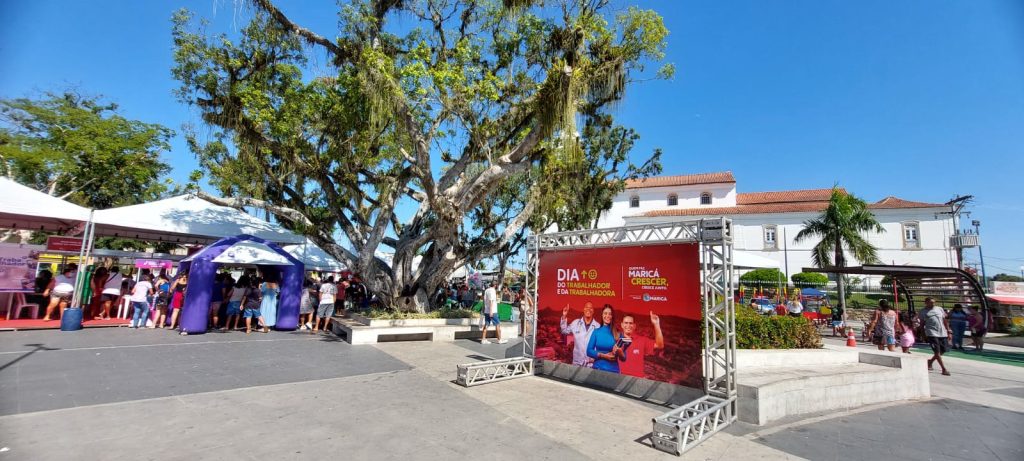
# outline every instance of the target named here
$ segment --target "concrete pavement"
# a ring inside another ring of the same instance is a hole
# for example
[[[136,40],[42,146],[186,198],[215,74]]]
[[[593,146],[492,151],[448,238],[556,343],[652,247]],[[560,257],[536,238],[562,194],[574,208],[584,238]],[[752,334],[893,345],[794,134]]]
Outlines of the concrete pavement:
[[[467,388],[453,384],[456,364],[517,355],[522,346],[457,341],[453,343],[405,342],[353,347],[330,336],[296,333],[243,334],[235,333],[181,337],[167,332],[109,329],[100,331],[0,333],[0,450],[0,461],[19,459],[309,459],[329,456],[350,459],[458,459],[481,457],[500,459],[678,459],[649,447],[650,418],[667,410],[660,406],[538,376]],[[806,417],[760,427],[738,423],[686,454],[683,459],[714,460],[761,459],[1023,459],[1024,423],[1024,368],[950,358],[951,377],[931,374],[933,399]]]

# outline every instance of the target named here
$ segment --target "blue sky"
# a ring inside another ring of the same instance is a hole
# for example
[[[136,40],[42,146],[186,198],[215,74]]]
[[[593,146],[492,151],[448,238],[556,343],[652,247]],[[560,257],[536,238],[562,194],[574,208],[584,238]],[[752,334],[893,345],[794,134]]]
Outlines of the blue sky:
[[[631,88],[615,114],[621,123],[636,128],[642,137],[633,153],[639,158],[658,146],[664,150],[665,175],[727,170],[735,172],[740,192],[830,187],[835,182],[871,202],[892,195],[915,201],[944,202],[958,194],[974,194],[971,219],[980,219],[988,272],[1019,273],[1024,261],[1024,199],[1024,1],[952,0],[661,1],[631,2],[612,0],[617,8],[635,3],[661,12],[670,31],[667,59],[678,66],[675,80],[646,82]],[[0,97],[34,96],[41,91],[71,87],[118,102],[125,117],[160,123],[179,131],[183,123],[200,123],[196,113],[173,99],[171,12],[183,6],[212,21],[212,30],[234,30],[244,25],[246,14],[237,12],[233,1],[95,1],[9,0],[0,3]],[[328,37],[335,32],[335,8],[330,2],[279,1],[279,6],[297,21]],[[197,163],[179,137],[166,157],[175,169],[171,177],[182,182]],[[977,251],[966,251],[967,262],[977,262]]]

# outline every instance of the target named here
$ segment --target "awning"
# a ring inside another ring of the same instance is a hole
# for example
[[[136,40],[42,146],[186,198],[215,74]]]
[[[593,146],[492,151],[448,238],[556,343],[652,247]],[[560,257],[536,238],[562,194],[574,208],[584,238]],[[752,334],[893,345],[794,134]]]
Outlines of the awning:
[[[769,258],[750,252],[735,250],[733,253],[733,266],[737,269],[749,269],[770,268],[781,269],[781,263],[773,259]]]
[[[325,251],[316,245],[309,243],[299,245],[294,245],[284,246],[283,249],[299,260],[303,262],[306,271],[314,271],[339,272],[347,270],[347,266],[343,263],[338,261]]]
[[[257,218],[235,208],[220,206],[191,195],[182,195],[148,203],[96,211],[94,217],[97,235],[176,243],[194,243],[207,244],[228,237],[239,235],[249,235],[277,243],[302,243],[305,239],[276,224]]]
[[[221,264],[241,266],[274,265],[280,265],[289,266],[293,264],[285,257],[275,251],[267,245],[263,243],[248,240],[244,240],[233,244],[212,260],[212,262]],[[186,262],[194,260],[201,252],[192,255],[181,261]]]
[[[23,185],[7,178],[0,177],[0,228],[40,231],[54,231],[63,233],[79,225],[86,222],[89,218],[90,210]]]
[[[1008,304],[1013,305],[1024,306],[1024,297],[1020,296],[998,295],[992,295],[990,294],[986,296],[992,300],[996,301],[1002,304]]]

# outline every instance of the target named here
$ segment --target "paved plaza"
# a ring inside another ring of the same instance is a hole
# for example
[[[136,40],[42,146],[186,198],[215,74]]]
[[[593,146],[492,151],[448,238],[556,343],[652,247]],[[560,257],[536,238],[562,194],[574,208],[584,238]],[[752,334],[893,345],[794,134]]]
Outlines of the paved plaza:
[[[540,377],[518,379],[466,389],[453,383],[456,364],[518,355],[519,343],[484,345],[469,340],[452,343],[404,342],[354,347],[332,336],[275,332],[267,334],[215,333],[183,337],[170,332],[108,328],[75,332],[31,331],[0,333],[0,460],[277,459],[559,459],[678,459],[649,447],[650,418],[667,410],[661,406]],[[699,460],[780,459],[843,460],[915,459],[1024,460],[1024,367],[950,357],[951,378],[932,374],[932,399],[795,418],[761,427],[738,423],[681,457]]]

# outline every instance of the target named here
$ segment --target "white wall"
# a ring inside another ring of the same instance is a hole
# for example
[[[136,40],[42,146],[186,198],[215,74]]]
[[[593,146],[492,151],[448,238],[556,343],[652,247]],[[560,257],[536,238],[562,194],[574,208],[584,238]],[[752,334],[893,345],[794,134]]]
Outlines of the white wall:
[[[615,197],[611,208],[602,214],[598,224],[599,228],[619,227],[625,225],[625,218],[654,210],[682,208],[719,207],[736,206],[736,193],[735,184],[731,183],[702,185],[658,187],[638,189],[627,189]],[[700,195],[705,192],[711,193],[712,199],[711,205],[700,205]],[[678,206],[668,207],[668,196],[673,193],[678,194]],[[636,208],[630,208],[630,199],[636,195],[640,200],[640,206]]]
[[[878,248],[879,259],[885,264],[956,267],[955,253],[949,246],[948,238],[952,233],[952,220],[948,217],[936,219],[936,213],[945,209],[900,209],[896,210],[875,210],[875,215],[886,231],[881,234],[868,234],[868,240]],[[747,251],[779,262],[784,272],[790,275],[801,272],[804,267],[813,267],[811,251],[819,239],[809,239],[796,243],[795,238],[802,228],[805,221],[816,218],[820,213],[782,213],[749,215],[729,215],[733,221],[734,249],[741,251]],[[903,250],[902,222],[915,221],[919,224],[921,249]],[[713,216],[695,216],[647,218],[625,218],[627,225],[689,220],[711,217]],[[764,225],[775,225],[777,232],[777,249],[766,249],[764,242]],[[847,265],[860,265],[851,255],[847,254]]]

